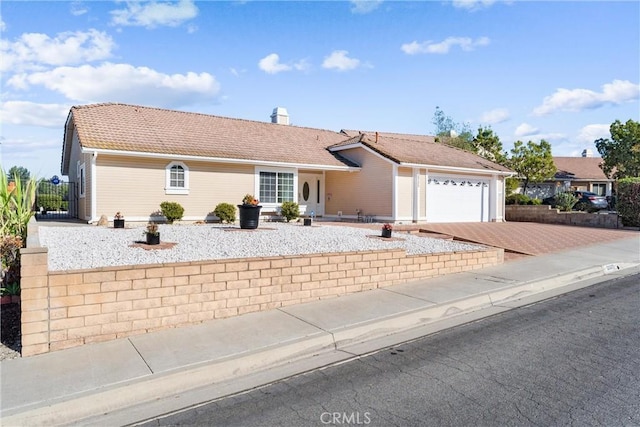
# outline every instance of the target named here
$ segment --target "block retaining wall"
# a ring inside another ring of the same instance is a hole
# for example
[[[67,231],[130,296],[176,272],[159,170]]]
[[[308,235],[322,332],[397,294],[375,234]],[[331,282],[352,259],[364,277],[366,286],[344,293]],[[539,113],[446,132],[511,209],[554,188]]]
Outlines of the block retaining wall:
[[[600,214],[596,213],[576,212],[560,212],[559,210],[548,205],[506,205],[506,221],[525,222],[532,222],[554,224],[584,226],[615,229],[622,228],[622,222],[618,220],[618,215],[614,213]]]
[[[47,248],[27,247],[21,251],[22,356],[27,356],[179,326],[192,324],[358,292],[440,275],[471,270],[503,263],[503,249],[489,248],[485,250],[409,256],[402,250],[315,254],[307,255],[122,266],[70,271],[48,271]]]

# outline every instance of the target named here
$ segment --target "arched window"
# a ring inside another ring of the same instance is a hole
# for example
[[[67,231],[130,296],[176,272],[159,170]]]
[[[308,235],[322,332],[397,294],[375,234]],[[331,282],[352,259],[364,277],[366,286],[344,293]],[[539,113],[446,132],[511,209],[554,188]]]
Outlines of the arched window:
[[[165,167],[166,175],[165,194],[189,194],[189,169],[183,162],[172,162]]]

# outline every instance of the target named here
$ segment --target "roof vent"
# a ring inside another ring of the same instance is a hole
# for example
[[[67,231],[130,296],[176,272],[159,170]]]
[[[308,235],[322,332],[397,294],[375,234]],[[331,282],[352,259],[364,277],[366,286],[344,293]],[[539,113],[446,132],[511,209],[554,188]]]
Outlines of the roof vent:
[[[582,153],[582,157],[593,157],[593,153],[592,150],[588,149],[584,149]]]
[[[273,109],[273,112],[271,116],[271,123],[281,124],[285,125],[289,125],[289,116],[287,112],[286,108],[281,107],[277,107]]]

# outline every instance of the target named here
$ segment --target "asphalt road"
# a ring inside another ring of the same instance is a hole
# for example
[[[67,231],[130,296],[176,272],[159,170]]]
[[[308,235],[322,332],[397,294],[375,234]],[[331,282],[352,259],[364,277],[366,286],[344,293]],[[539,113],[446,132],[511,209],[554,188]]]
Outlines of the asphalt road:
[[[222,399],[147,422],[149,426],[308,426],[341,425],[398,426],[502,426],[514,425],[565,426],[623,426],[640,425],[640,274],[606,282],[553,299],[429,336],[352,361],[294,377],[242,394]]]

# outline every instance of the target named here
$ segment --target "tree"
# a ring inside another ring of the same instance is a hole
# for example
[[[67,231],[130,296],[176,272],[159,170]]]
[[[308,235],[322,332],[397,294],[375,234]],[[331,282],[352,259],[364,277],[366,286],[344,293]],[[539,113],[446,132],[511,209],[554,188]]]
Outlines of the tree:
[[[8,180],[12,180],[17,176],[19,177],[22,183],[28,182],[31,176],[30,172],[25,168],[21,166],[14,166],[9,169],[9,170],[7,174]]]
[[[503,151],[503,147],[499,138],[490,127],[485,128],[480,127],[476,136],[474,137],[473,142],[477,153],[484,158],[502,165],[506,164],[507,160],[507,153]]]
[[[439,142],[476,153],[476,149],[473,140],[473,136],[469,124],[465,123],[461,124],[453,121],[453,120],[450,116],[446,116],[440,107],[436,107],[432,122],[435,126],[436,141]]]
[[[628,177],[640,177],[640,123],[629,119],[624,125],[618,120],[612,123],[610,127],[611,140],[602,138],[595,141],[595,145],[603,160],[602,168],[606,175],[616,179]]]
[[[539,144],[529,141],[526,145],[521,141],[515,141],[514,147],[511,151],[511,158],[508,162],[508,166],[516,172],[523,181],[523,194],[525,194],[529,183],[535,183],[542,182],[553,177],[557,170],[554,163],[551,151],[551,146],[546,140],[541,140]]]

